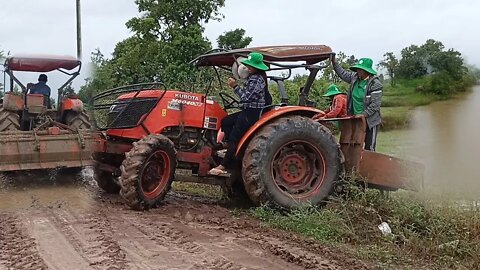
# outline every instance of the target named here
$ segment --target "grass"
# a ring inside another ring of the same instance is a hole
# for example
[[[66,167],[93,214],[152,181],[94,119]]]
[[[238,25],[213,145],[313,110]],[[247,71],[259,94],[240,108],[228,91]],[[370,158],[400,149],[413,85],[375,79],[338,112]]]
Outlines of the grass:
[[[404,192],[385,197],[376,190],[365,191],[357,185],[349,184],[345,195],[332,198],[325,208],[321,209],[312,206],[303,208],[287,213],[282,213],[265,206],[260,207],[252,210],[252,214],[269,226],[291,231],[333,246],[344,245],[350,245],[353,255],[365,259],[373,260],[384,265],[398,264],[403,266],[417,268],[417,264],[442,268],[453,268],[464,267],[468,269],[478,269],[480,265],[480,259],[477,255],[480,250],[480,214],[479,210],[459,208],[457,204],[447,201],[432,201],[422,196]],[[377,226],[382,222],[387,222],[393,231],[391,235],[383,236]]]
[[[189,193],[189,194],[215,199],[222,199],[223,194],[220,187],[214,185],[204,184],[185,182],[174,181],[172,184],[172,189],[176,191]]]

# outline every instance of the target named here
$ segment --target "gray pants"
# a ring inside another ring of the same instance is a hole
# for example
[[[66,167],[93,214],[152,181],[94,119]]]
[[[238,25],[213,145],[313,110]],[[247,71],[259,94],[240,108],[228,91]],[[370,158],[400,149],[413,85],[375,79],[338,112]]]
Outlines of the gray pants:
[[[376,146],[377,134],[378,129],[379,125],[370,128],[369,129],[367,125],[366,132],[364,149],[371,151],[375,151]]]

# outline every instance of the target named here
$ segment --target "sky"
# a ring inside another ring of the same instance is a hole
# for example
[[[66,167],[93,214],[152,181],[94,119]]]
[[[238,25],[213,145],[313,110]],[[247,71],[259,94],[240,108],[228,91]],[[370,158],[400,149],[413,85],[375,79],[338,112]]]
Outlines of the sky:
[[[224,32],[238,28],[245,29],[247,35],[253,38],[251,46],[303,44],[321,44],[330,46],[335,52],[342,51],[349,55],[354,55],[358,58],[369,57],[377,64],[385,52],[391,51],[398,55],[401,49],[412,44],[420,45],[430,38],[442,41],[446,48],[453,48],[461,52],[466,62],[480,67],[480,50],[479,21],[480,1],[472,0],[426,0],[422,1],[404,0],[361,0],[351,1],[339,0],[335,1],[313,0],[226,0],[226,5],[220,11],[225,17],[219,22],[213,21],[205,26],[205,35],[215,46],[217,37]],[[75,0],[0,0],[0,50],[12,53],[40,53],[76,55]],[[133,0],[81,0],[82,20],[82,39],[83,61],[88,62],[91,52],[99,48],[106,57],[110,56],[117,43],[133,34],[124,25],[129,19],[138,15],[137,7]],[[61,74],[53,74],[49,77],[51,83],[60,85],[67,78]],[[84,83],[84,78],[90,75],[87,67],[73,85],[76,89]],[[22,79],[36,81],[37,74],[21,75]]]

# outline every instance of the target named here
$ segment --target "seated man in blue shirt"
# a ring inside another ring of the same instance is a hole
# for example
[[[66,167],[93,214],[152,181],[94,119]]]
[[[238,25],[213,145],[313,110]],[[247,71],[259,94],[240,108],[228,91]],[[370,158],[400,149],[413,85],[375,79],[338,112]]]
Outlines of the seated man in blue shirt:
[[[33,94],[43,94],[45,97],[45,103],[50,109],[50,97],[51,91],[50,87],[46,84],[47,80],[47,75],[43,74],[40,74],[38,79],[38,83],[35,84],[31,83],[27,84],[27,88],[30,92],[28,93]]]

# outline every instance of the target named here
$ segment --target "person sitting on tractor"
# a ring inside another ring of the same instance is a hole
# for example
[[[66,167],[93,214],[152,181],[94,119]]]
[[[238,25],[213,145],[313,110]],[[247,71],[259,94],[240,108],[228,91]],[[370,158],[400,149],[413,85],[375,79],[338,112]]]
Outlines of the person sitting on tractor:
[[[341,79],[350,84],[347,102],[347,111],[348,115],[361,115],[365,117],[367,126],[366,129],[365,143],[364,147],[366,150],[375,151],[376,144],[377,130],[381,123],[381,117],[380,110],[383,86],[377,75],[376,77],[377,72],[372,68],[373,62],[370,58],[362,58],[357,63],[350,67],[350,71],[345,71],[336,60],[334,53],[331,58],[335,72]]]
[[[227,150],[224,158],[221,164],[209,171],[209,175],[219,175],[227,173],[226,168],[228,168],[234,160],[237,146],[242,137],[254,123],[258,120],[263,109],[267,103],[271,104],[272,100],[268,90],[266,71],[269,69],[263,61],[263,55],[259,53],[253,52],[249,54],[248,58],[241,62],[249,69],[249,75],[244,85],[243,89],[238,85],[235,79],[231,78],[228,79],[228,85],[233,88],[240,100],[239,107],[241,111],[227,116],[222,121],[222,130],[225,134],[225,138],[227,142]]]
[[[347,116],[347,97],[345,93],[341,92],[335,84],[331,84],[328,88],[326,93],[322,96],[330,99],[330,107],[323,112],[317,114],[311,119],[316,120],[321,120],[331,118],[338,118]]]
[[[51,90],[49,86],[45,83],[49,80],[48,79],[46,74],[40,74],[38,79],[38,83],[34,84],[32,83],[28,83],[27,86],[27,91],[28,89],[30,94],[40,94],[44,95],[45,99],[45,104],[49,109],[50,107],[50,98]]]

